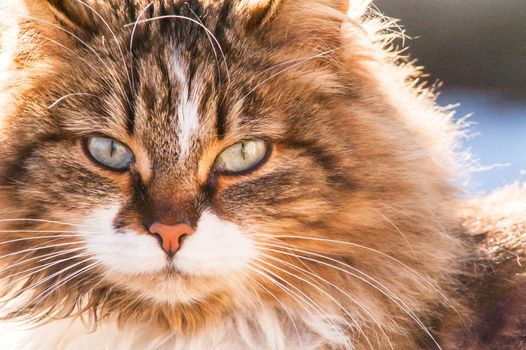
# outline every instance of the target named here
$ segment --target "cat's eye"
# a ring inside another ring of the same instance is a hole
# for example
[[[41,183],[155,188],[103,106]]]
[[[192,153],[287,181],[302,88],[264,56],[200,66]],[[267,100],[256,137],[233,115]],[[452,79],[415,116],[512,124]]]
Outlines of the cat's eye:
[[[115,171],[127,171],[134,160],[134,155],[130,149],[122,143],[110,138],[98,136],[93,136],[85,139],[85,147],[86,151],[96,163]]]
[[[248,172],[255,169],[264,162],[268,155],[270,148],[267,142],[260,140],[252,140],[238,143],[228,148],[221,153],[217,159],[215,165],[215,170],[221,173],[232,175],[236,175]]]

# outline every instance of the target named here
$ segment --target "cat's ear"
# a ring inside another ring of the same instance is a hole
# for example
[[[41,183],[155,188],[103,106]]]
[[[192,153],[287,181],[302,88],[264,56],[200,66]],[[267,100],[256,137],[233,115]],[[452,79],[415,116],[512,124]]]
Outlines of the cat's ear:
[[[238,7],[246,12],[248,19],[248,27],[252,29],[261,28],[275,20],[284,19],[292,20],[298,25],[310,24],[326,17],[339,17],[340,19],[349,11],[349,0],[240,0]]]
[[[342,27],[351,19],[355,19],[361,15],[356,11],[358,3],[363,4],[369,2],[364,0],[244,0],[240,0],[241,5],[247,19],[247,30],[258,33],[262,33],[274,43],[281,43],[285,45],[320,46],[332,47],[341,45],[342,35]]]
[[[21,19],[27,18],[27,22],[39,23],[41,24],[55,25],[59,27],[64,27],[71,31],[89,33],[93,32],[94,28],[94,13],[92,9],[95,4],[90,5],[88,1],[66,0],[20,0],[21,8],[18,12]]]
[[[275,15],[282,4],[283,0],[240,0],[236,8],[246,16],[246,25],[247,29],[252,30],[262,27],[270,21]]]

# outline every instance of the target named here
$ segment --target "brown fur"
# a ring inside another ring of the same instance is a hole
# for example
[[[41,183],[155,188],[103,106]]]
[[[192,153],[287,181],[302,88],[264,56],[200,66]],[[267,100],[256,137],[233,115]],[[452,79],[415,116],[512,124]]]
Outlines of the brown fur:
[[[526,294],[523,290],[526,286],[524,263],[526,258],[526,203],[523,199],[526,194],[526,185],[514,184],[498,190],[486,197],[472,199],[461,212],[467,233],[472,236],[477,245],[479,261],[473,266],[476,278],[472,285],[473,289],[477,291],[473,305],[474,311],[473,323],[469,331],[456,331],[455,348],[471,349],[506,350],[526,348]]]
[[[357,349],[407,349],[436,347],[430,336],[439,341],[448,328],[439,326],[447,313],[457,325],[470,316],[459,296],[466,264],[474,254],[467,239],[462,238],[461,222],[455,212],[459,192],[451,182],[458,173],[455,145],[460,131],[434,103],[432,93],[413,82],[419,72],[387,48],[391,39],[381,16],[358,10],[358,2],[350,4],[348,17],[346,0],[218,1],[156,1],[142,19],[169,14],[197,17],[215,35],[223,51],[211,41],[206,31],[191,21],[167,19],[137,25],[130,53],[131,26],[148,1],[88,1],[107,22],[73,1],[25,1],[17,20],[16,45],[9,53],[2,85],[2,103],[10,108],[0,118],[1,204],[5,242],[31,236],[40,230],[68,231],[70,225],[23,220],[32,219],[77,223],[102,201],[116,199],[124,203],[116,221],[146,235],[143,222],[150,216],[173,217],[181,214],[195,223],[204,208],[212,208],[221,218],[275,237],[255,236],[260,248],[270,243],[285,247],[261,264],[316,301],[323,309],[356,321],[359,329],[347,329]],[[192,334],[218,323],[238,306],[232,302],[231,286],[227,281],[179,276],[195,291],[206,291],[204,300],[191,304],[163,305],[141,297],[141,292],[163,285],[165,276],[123,276],[105,280],[102,266],[65,283],[35,305],[29,303],[8,317],[38,320],[75,315],[90,316],[99,321],[116,316],[123,322],[153,322],[166,330]],[[169,61],[178,43],[181,61],[203,82],[204,90],[199,112],[204,129],[192,146],[192,158],[179,165],[172,117],[179,92]],[[243,139],[260,137],[272,143],[272,154],[264,166],[250,174],[238,177],[219,176],[210,171],[217,154],[224,148]],[[93,134],[105,134],[127,144],[139,158],[131,173],[117,174],[98,168],[83,154],[78,140]],[[60,274],[37,286],[38,282],[73,263],[75,259],[34,274],[4,292],[11,301],[26,286],[34,298],[69,274]],[[302,313],[301,305],[269,279],[254,274],[254,278],[294,312]],[[0,246],[3,255],[54,242],[70,244],[74,238],[44,240],[22,240]],[[3,272],[4,282],[36,265],[37,258]],[[267,305],[280,310],[280,305],[259,287],[244,280]],[[35,258],[55,251],[51,248],[27,252],[24,258]],[[317,254],[298,263],[293,248]],[[16,263],[21,256],[2,257],[2,267]],[[84,94],[65,98],[55,105],[56,100],[73,92]],[[341,307],[326,297],[335,295]],[[301,275],[302,279],[292,278],[290,272]]]

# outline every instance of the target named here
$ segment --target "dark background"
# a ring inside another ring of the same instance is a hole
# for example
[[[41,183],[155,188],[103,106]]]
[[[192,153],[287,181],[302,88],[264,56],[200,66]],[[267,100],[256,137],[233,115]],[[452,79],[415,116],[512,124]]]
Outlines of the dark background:
[[[443,105],[457,104],[456,118],[472,115],[468,120],[473,124],[469,130],[470,138],[465,140],[463,147],[471,150],[479,164],[474,167],[470,181],[465,184],[468,193],[482,193],[514,181],[526,181],[526,0],[378,0],[373,3],[387,16],[400,19],[400,24],[412,39],[405,42],[412,57],[417,59],[418,64],[424,66],[431,82],[439,81],[443,82],[439,103]]]
[[[409,36],[416,39],[408,41],[411,54],[432,73],[432,77],[444,81],[446,87],[465,87],[492,90],[511,95],[526,96],[526,0],[379,0],[374,2],[380,10],[390,17],[400,18]]]

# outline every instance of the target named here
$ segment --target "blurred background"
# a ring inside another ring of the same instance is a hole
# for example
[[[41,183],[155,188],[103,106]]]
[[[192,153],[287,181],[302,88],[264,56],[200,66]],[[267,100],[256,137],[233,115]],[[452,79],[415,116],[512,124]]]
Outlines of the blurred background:
[[[378,9],[389,17],[398,18],[407,35],[413,39],[405,42],[409,47],[409,52],[429,74],[428,80],[432,83],[438,80],[443,83],[439,100],[440,105],[460,104],[456,109],[456,117],[461,118],[471,114],[470,138],[464,141],[464,148],[470,148],[480,164],[480,169],[474,172],[467,186],[468,193],[485,193],[497,187],[516,181],[526,181],[526,0],[375,0]]]

